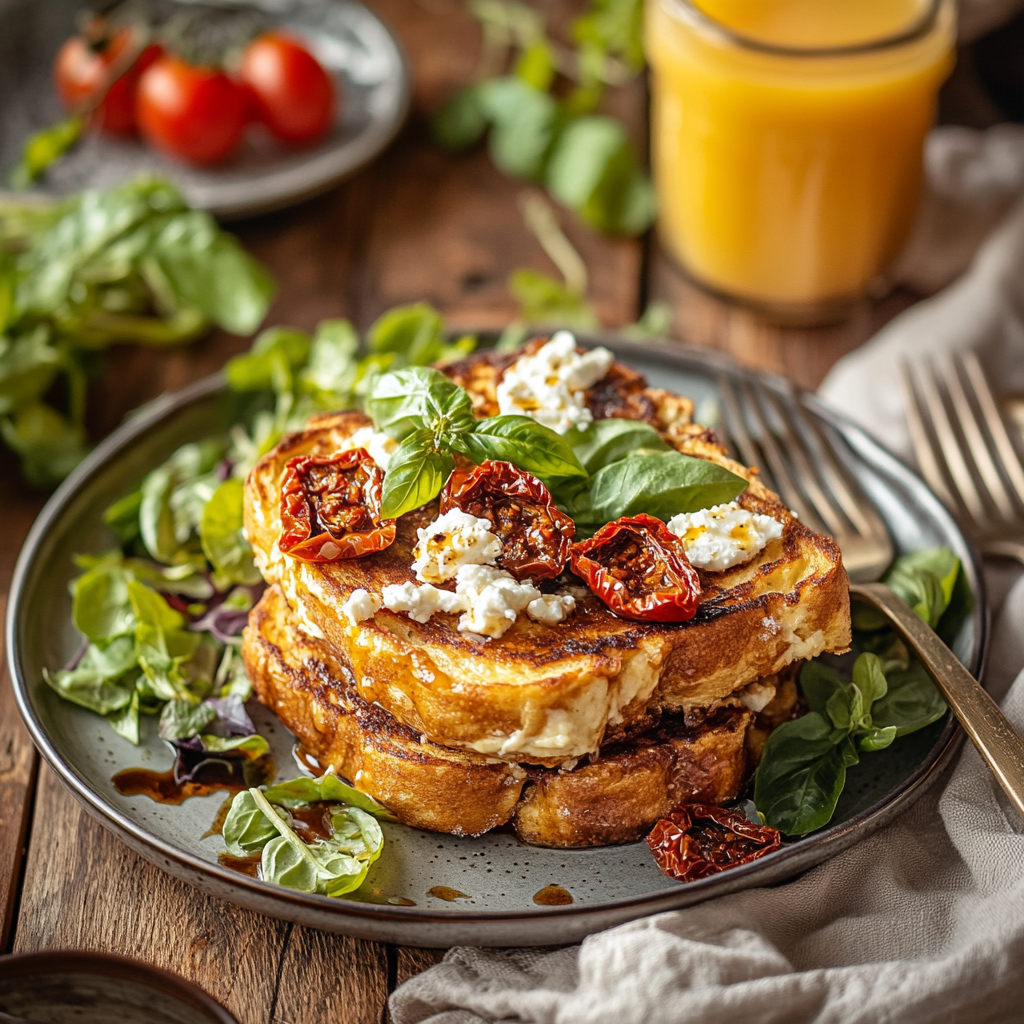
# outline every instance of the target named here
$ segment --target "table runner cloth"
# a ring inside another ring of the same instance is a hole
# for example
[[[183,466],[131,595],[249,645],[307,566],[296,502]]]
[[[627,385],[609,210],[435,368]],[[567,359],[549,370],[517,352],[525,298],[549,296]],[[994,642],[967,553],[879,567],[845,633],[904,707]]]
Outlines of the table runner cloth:
[[[484,1022],[536,1024],[784,1024],[927,1024],[1006,1021],[1024,1018],[1024,825],[971,745],[967,742],[954,767],[900,819],[830,861],[783,885],[747,891],[611,929],[563,950],[453,948],[442,963],[402,985],[390,998],[393,1024],[478,1024]],[[979,250],[966,273],[947,289],[899,316],[867,345],[838,363],[821,388],[821,396],[907,458],[911,454],[894,367],[899,358],[966,346],[976,350],[1002,390],[1024,390],[1024,204],[1021,200]],[[1024,576],[994,563],[985,573],[994,626],[986,683],[1018,731],[1024,731]],[[985,151],[1007,153],[980,133],[971,143],[975,185],[985,179]],[[988,173],[991,181],[1006,183],[1006,175]],[[1024,187],[1024,145],[1019,185]]]

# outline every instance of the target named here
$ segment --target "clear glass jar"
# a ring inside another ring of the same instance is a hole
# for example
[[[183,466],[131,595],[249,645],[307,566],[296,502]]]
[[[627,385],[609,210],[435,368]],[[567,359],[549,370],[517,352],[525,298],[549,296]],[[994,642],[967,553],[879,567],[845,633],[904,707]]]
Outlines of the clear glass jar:
[[[921,187],[923,139],[934,121],[937,91],[952,67],[955,32],[954,0],[647,0],[646,43],[651,68],[653,165],[659,200],[659,232],[665,247],[691,276],[710,289],[795,321],[827,320],[856,299],[897,254],[910,228]]]

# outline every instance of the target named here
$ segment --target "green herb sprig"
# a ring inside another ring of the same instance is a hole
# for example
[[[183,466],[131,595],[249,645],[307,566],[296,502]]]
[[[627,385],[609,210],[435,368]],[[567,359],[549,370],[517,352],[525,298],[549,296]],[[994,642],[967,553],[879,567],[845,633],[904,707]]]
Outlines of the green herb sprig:
[[[641,0],[593,0],[588,12],[572,24],[576,50],[566,50],[549,37],[541,14],[527,5],[504,0],[477,0],[469,7],[484,28],[485,47],[479,82],[457,93],[436,115],[433,124],[435,139],[454,152],[472,147],[489,131],[489,153],[498,168],[509,175],[543,184],[552,196],[587,224],[608,234],[635,235],[643,233],[653,221],[655,204],[652,182],[637,163],[624,125],[614,118],[594,113],[607,85],[625,85],[645,64],[640,36],[642,12]],[[513,73],[493,77],[512,54]]]
[[[436,498],[454,467],[456,452],[478,465],[487,460],[507,461],[538,477],[585,532],[621,517],[643,511],[665,518],[732,500],[747,488],[747,481],[717,464],[677,453],[649,425],[625,420],[601,420],[561,435],[526,416],[504,415],[474,420],[469,394],[436,369],[412,368],[386,374],[377,380],[365,406],[377,429],[401,442],[390,463],[384,482],[382,513],[395,518]]]
[[[252,333],[265,316],[273,289],[271,278],[208,214],[190,209],[172,185],[156,178],[144,178],[103,191],[88,191],[52,207],[12,203],[0,204],[0,437],[21,457],[24,474],[33,483],[49,487],[67,475],[88,451],[84,425],[88,376],[96,364],[95,351],[115,343],[134,343],[162,347],[189,344],[215,325],[236,334]]]
[[[248,858],[259,853],[261,878],[300,891],[337,897],[357,889],[383,849],[384,835],[376,818],[393,819],[390,811],[329,773],[319,779],[301,777],[268,787],[248,789],[235,795],[224,823],[223,834],[229,855]],[[323,802],[330,813],[330,836],[306,844],[292,828],[291,811]]]
[[[837,669],[819,660],[807,663],[800,674],[800,686],[810,708],[805,716],[778,726],[769,736],[756,774],[754,803],[766,823],[789,835],[804,835],[829,823],[845,784],[847,769],[859,763],[860,754],[885,749],[897,738],[926,727],[946,714],[947,705],[921,664],[910,657],[904,645],[867,609],[854,605],[855,646],[861,651],[854,662],[851,680],[847,683]],[[917,551],[898,558],[882,581],[909,603],[932,628],[958,627],[971,602],[958,558],[945,547]]]

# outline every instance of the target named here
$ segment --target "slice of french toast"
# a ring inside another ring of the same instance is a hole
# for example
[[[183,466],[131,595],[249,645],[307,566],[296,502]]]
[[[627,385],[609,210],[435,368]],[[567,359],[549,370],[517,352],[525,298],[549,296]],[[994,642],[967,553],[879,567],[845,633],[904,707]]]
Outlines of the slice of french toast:
[[[352,560],[318,564],[291,559],[280,552],[280,480],[284,466],[293,456],[332,453],[369,420],[357,411],[313,417],[304,431],[288,436],[254,468],[245,486],[245,527],[263,577],[279,586],[305,632],[327,642],[351,668],[361,696],[430,741],[511,761],[553,766],[597,751],[604,744],[650,729],[665,713],[697,720],[729,701],[740,687],[821,652],[846,650],[850,634],[848,585],[837,545],[803,527],[752,470],[731,461],[712,433],[693,423],[691,401],[645,385],[641,377],[616,363],[607,378],[586,394],[595,418],[621,414],[650,422],[681,452],[714,461],[749,480],[740,502],[746,509],[771,515],[783,525],[783,534],[749,562],[720,572],[699,572],[703,591],[696,617],[680,625],[630,621],[616,616],[594,595],[579,597],[574,615],[553,627],[522,617],[498,640],[458,631],[456,615],[439,613],[423,624],[386,609],[354,626],[339,611],[356,588],[380,596],[383,586],[411,581],[416,529],[430,523],[437,514],[436,502],[400,518],[395,543],[379,553]],[[481,416],[490,412],[504,357],[484,354],[447,368],[454,379],[468,389]]]
[[[790,715],[796,700],[795,684],[789,676],[760,681],[764,697],[771,700],[758,715],[740,704],[718,710],[693,727],[680,720],[664,720],[655,731],[629,741],[606,745],[597,756],[568,770],[522,765],[436,744],[362,697],[352,668],[330,644],[304,633],[279,587],[270,587],[250,616],[241,652],[256,693],[298,737],[306,753],[384,804],[403,822],[411,826],[462,835],[478,834],[507,823],[529,844],[558,847],[576,847],[628,842],[641,837],[674,806],[688,802],[722,803],[734,798],[745,783],[767,731]]]

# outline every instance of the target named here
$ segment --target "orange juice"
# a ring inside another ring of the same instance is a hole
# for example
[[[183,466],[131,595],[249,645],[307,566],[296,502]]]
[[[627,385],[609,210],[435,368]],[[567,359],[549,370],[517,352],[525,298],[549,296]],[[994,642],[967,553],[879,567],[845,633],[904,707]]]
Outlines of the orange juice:
[[[937,90],[951,68],[955,28],[952,0],[647,0],[646,41],[652,72],[652,143],[661,239],[677,260],[698,280],[718,291],[783,311],[826,310],[863,293],[867,283],[891,262],[909,230],[921,184],[923,139],[934,119]]]

